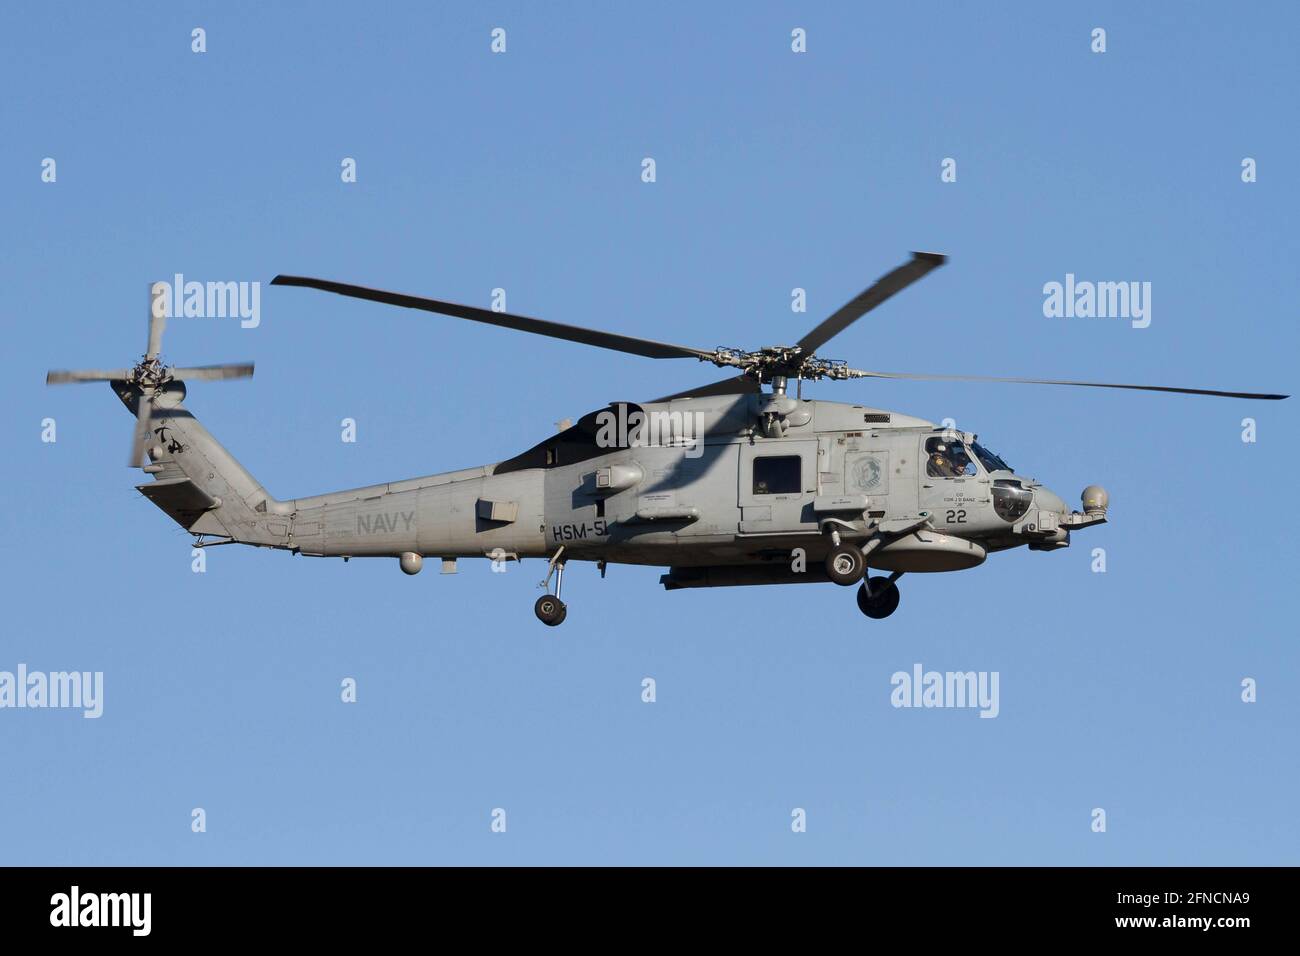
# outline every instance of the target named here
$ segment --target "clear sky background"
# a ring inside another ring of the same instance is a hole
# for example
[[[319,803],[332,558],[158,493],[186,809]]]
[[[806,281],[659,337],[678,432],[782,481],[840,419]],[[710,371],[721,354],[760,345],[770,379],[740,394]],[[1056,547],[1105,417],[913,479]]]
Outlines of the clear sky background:
[[[278,272],[314,275],[485,305],[500,286],[512,311],[703,347],[789,343],[915,249],[947,252],[951,262],[856,325],[823,351],[864,369],[1040,376],[1292,392],[1297,388],[1297,9],[1294,4],[274,4],[11,4],[0,16],[0,195],[4,342],[0,434],[9,453],[0,528],[4,608],[0,669],[104,671],[105,713],[98,721],[67,711],[0,711],[0,862],[32,864],[559,863],[1300,864],[1295,507],[1297,400],[1276,403],[999,385],[859,382],[813,386],[807,394],[954,420],[1071,503],[1093,481],[1110,489],[1112,521],[1057,553],[1010,552],[962,574],[904,577],[900,610],[886,622],[863,618],[847,588],[660,589],[657,569],[570,565],[567,623],[549,630],[532,616],[542,562],[404,577],[393,560],[317,560],[239,547],[213,549],[203,575],[191,573],[188,536],[132,488],[144,476],[123,468],[132,422],[106,386],[45,389],[46,368],[126,366],[145,348],[147,283],[160,277],[263,282],[260,328],[225,320],[173,320],[163,351],[182,365],[255,359],[253,381],[192,387],[187,405],[277,497],[286,498],[502,460],[607,401],[645,399],[721,377],[711,366],[647,360],[267,283]],[[999,671],[1002,713],[891,708],[889,675],[919,662],[928,669]],[[1071,272],[1081,279],[1152,282],[1152,323],[1043,317],[1042,286]],[[792,288],[807,288],[809,313],[791,314]],[[57,444],[40,443],[42,418],[58,420]],[[358,680],[358,703],[339,702],[344,677]],[[342,158],[357,159],[358,183],[340,182]],[[344,416],[358,421],[357,444],[339,441]],[[807,54],[790,52],[792,28],[807,29]],[[42,158],[57,159],[57,183],[40,182]],[[1242,158],[1257,159],[1258,183],[1241,182]],[[1107,29],[1107,53],[1090,52],[1090,31]],[[1092,547],[1106,548],[1107,573],[1091,573]],[[944,157],[957,159],[958,182],[939,181]],[[640,182],[642,158],[657,160],[657,183]],[[207,53],[191,53],[193,27],[207,29]],[[507,30],[507,53],[488,51],[496,26]],[[207,811],[207,833],[191,833],[192,808]],[[793,808],[807,810],[808,832],[791,833]],[[1258,681],[1258,703],[1240,701],[1245,677]],[[657,680],[657,703],[640,701],[645,676]],[[495,807],[507,810],[506,834],[488,828]],[[1094,807],[1107,810],[1107,833],[1091,832]],[[1241,441],[1246,416],[1257,420],[1258,442]]]

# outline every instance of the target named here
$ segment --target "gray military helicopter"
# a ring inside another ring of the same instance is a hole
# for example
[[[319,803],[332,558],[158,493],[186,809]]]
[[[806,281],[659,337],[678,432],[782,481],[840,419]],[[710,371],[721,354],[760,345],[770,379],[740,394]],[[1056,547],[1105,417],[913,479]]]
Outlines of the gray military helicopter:
[[[869,406],[802,399],[802,382],[867,378],[995,382],[1111,388],[1268,400],[1288,396],[1174,387],[1033,379],[924,375],[862,371],[815,354],[837,333],[946,261],[944,255],[913,252],[911,260],[885,275],[789,347],[699,349],[327,280],[280,275],[271,284],[303,287],[475,321],[655,359],[689,358],[739,370],[735,377],[649,401],[612,403],[508,460],[468,469],[289,500],[276,499],[185,409],[186,382],[250,377],[253,363],[175,369],[159,358],[166,316],[153,297],[147,351],[131,369],[49,372],[47,384],[105,380],[137,419],[129,464],[153,476],[137,489],[206,546],[240,543],[312,556],[397,558],[402,572],[415,575],[426,557],[439,557],[447,573],[459,557],[548,560],[535,615],[551,627],[566,620],[560,587],[568,560],[595,562],[603,578],[608,563],[668,566],[660,581],[666,589],[824,582],[857,587],[858,608],[870,619],[886,618],[899,606],[898,580],[904,573],[957,571],[980,565],[989,554],[1024,545],[1039,552],[1069,547],[1071,532],[1106,522],[1109,495],[1096,484],[1083,489],[1081,511],[1072,511],[1044,485],[1020,474],[968,432]]]

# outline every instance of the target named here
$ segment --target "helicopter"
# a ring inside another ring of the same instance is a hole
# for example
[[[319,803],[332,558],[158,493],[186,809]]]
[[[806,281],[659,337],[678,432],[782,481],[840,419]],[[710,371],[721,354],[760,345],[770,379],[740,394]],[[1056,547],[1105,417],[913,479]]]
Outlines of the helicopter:
[[[594,562],[603,578],[609,564],[660,566],[665,590],[828,582],[855,589],[858,608],[870,619],[886,619],[899,607],[901,575],[966,570],[1007,549],[1054,551],[1069,547],[1072,532],[1106,523],[1110,497],[1098,484],[1084,487],[1079,511],[1036,480],[1019,473],[971,433],[866,405],[803,399],[803,381],[874,379],[993,382],[1137,390],[1261,400],[1284,400],[1285,395],[1131,384],[862,371],[816,351],[860,318],[946,262],[943,254],[916,252],[790,346],[700,349],[427,298],[315,278],[278,274],[271,285],[301,287],[483,323],[653,359],[692,359],[737,371],[729,378],[644,402],[618,402],[592,412],[510,459],[466,469],[294,499],[276,500],[185,408],[186,382],[251,378],[254,363],[172,368],[160,359],[166,315],[159,284],[152,285],[147,350],[130,369],[50,371],[46,384],[105,381],[136,419],[128,464],[153,477],[136,488],[195,538],[197,548],[237,543],[319,557],[395,557],[402,572],[415,576],[427,558],[441,559],[443,573],[454,573],[457,559],[547,560],[534,613],[547,626],[558,626],[568,615],[560,593],[568,561]]]

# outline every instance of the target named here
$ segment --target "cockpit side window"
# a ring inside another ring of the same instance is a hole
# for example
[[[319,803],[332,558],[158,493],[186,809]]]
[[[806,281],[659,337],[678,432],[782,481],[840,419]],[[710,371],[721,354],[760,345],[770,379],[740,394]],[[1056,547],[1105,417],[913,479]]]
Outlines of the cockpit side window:
[[[928,439],[925,444],[926,462],[926,472],[929,477],[946,478],[972,477],[979,471],[962,441],[942,436],[935,436]]]

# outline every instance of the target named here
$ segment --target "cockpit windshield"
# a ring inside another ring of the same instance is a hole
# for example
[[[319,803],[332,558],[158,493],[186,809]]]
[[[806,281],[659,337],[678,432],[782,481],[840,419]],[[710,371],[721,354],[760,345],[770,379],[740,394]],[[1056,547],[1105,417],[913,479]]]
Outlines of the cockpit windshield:
[[[988,472],[1003,470],[1008,471],[1015,471],[1012,467],[997,455],[987,449],[977,442],[972,442],[970,446],[976,457]]]

